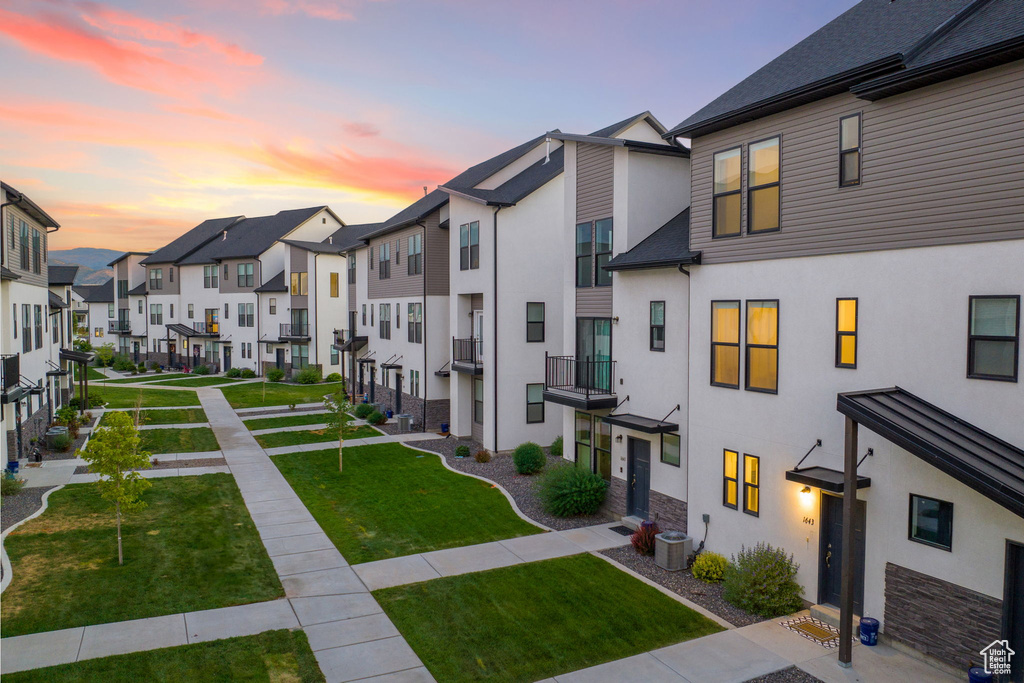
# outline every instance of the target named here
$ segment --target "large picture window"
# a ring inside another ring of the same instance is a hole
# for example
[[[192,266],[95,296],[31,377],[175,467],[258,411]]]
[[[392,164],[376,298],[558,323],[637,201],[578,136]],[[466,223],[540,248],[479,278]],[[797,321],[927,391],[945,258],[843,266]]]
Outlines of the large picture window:
[[[576,287],[592,287],[592,272],[593,268],[592,259],[593,247],[592,224],[588,222],[576,225]]]
[[[748,152],[748,233],[766,232],[780,229],[780,137],[774,137],[769,139],[749,144]]]
[[[581,467],[591,468],[592,426],[591,414],[576,411],[575,415],[575,439],[574,460]]]
[[[836,319],[835,366],[842,368],[857,368],[857,334],[858,300],[854,298],[837,298]]]
[[[612,255],[613,233],[613,223],[611,218],[595,221],[595,256],[596,260],[595,281],[596,286],[610,286],[612,282],[612,273],[604,268],[610,260]]]
[[[739,235],[741,231],[741,148],[736,148],[716,153],[713,159],[713,237],[727,237]]]
[[[665,301],[654,301],[650,303],[650,350],[655,351],[665,351]]]
[[[526,384],[526,421],[528,424],[535,423],[541,423],[545,421],[543,391],[544,383]]]
[[[771,393],[777,393],[778,387],[778,300],[773,300],[747,301],[746,383],[747,390]]]
[[[711,385],[739,389],[739,344],[740,322],[740,300],[712,301],[711,338]]]
[[[910,494],[909,528],[908,535],[910,540],[951,551],[952,535],[953,503],[914,494]]]
[[[739,455],[737,451],[725,449],[723,453],[723,505],[734,509],[738,509],[738,463]]]
[[[526,342],[545,342],[545,304],[542,302],[527,302],[526,321]]]
[[[744,496],[743,511],[747,514],[754,516],[759,516],[759,457],[746,454],[744,454]]]
[[[290,292],[293,295],[308,295],[308,272],[292,272],[290,278],[291,283]]]
[[[475,221],[460,226],[460,270],[479,269],[479,222]]]
[[[973,378],[1016,382],[1018,377],[1020,296],[971,296],[969,302],[968,377]]]
[[[474,386],[473,395],[474,399],[473,412],[473,421],[477,424],[483,424],[484,418],[484,386],[483,379],[479,378],[474,378]]]
[[[409,275],[417,275],[422,273],[422,241],[423,237],[420,233],[415,235],[409,236],[408,241],[408,247],[407,266]]]
[[[679,434],[665,433],[662,436],[661,462],[669,464],[678,467],[680,466],[681,458],[681,440]]]
[[[237,286],[240,288],[250,288],[254,286],[254,266],[251,262],[244,264],[237,264]]]
[[[839,143],[839,183],[841,187],[858,185],[860,181],[861,117],[859,113],[840,118]]]

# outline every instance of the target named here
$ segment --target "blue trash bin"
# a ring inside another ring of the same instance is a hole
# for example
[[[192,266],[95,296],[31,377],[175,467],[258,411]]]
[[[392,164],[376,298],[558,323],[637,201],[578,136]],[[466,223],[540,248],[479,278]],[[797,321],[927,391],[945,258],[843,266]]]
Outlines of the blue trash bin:
[[[449,423],[441,423],[441,433],[448,433],[449,431]]]
[[[986,672],[983,667],[971,667],[968,672],[969,678],[969,683],[990,683],[994,680],[992,674]]]
[[[877,645],[877,639],[879,628],[879,620],[868,617],[862,617],[860,621],[860,640],[862,644],[869,646],[873,646]]]
[[[386,415],[387,419],[392,419],[394,414],[392,410],[388,409],[387,411],[386,409]]]

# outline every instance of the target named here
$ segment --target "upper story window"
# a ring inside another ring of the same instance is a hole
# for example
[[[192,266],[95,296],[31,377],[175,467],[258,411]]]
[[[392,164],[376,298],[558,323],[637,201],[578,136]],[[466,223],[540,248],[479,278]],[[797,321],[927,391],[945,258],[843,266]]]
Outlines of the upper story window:
[[[479,269],[479,222],[475,221],[460,226],[460,270]]]
[[[409,275],[417,275],[422,273],[422,240],[423,236],[419,234],[408,237],[408,246],[407,263]]]
[[[369,250],[368,263],[370,271],[374,269],[374,247],[370,245]]]
[[[588,287],[592,286],[592,223],[583,223],[576,226],[576,287]]]
[[[408,306],[408,341],[411,343],[422,343],[423,318],[422,309],[422,303],[410,303]]]
[[[711,340],[711,385],[739,389],[739,362],[740,300],[731,301],[712,301]]]
[[[391,257],[390,250],[390,242],[383,242],[379,248],[379,270],[378,275],[379,279],[390,279],[390,274]]]
[[[367,304],[363,303],[365,304],[362,304],[362,325],[366,326],[367,322]]]
[[[383,303],[379,305],[379,314],[378,318],[379,328],[379,335],[381,339],[391,339],[391,305]]]
[[[764,232],[778,230],[780,226],[780,138],[776,136],[768,139],[750,144],[748,150],[748,233]]]
[[[161,290],[163,283],[163,272],[161,268],[156,268],[154,269],[150,269],[149,274],[149,290]]]
[[[544,342],[545,338],[545,304],[542,302],[531,302],[527,304],[526,319],[526,342]]]
[[[108,303],[108,318],[112,318],[111,319],[115,317],[115,305],[112,303]]]
[[[33,272],[37,274],[41,273],[42,254],[41,241],[41,236],[38,230],[33,230],[32,238],[33,258]]]
[[[275,297],[271,297],[268,302],[269,312],[272,316],[277,313],[277,300]]]
[[[204,266],[204,288],[219,288],[219,268],[215,265]]]
[[[763,301],[747,301],[746,379],[745,389],[770,393],[778,393],[778,300],[765,300]]]
[[[741,147],[715,153],[713,160],[713,237],[724,237],[740,235],[741,228]]]
[[[839,145],[839,183],[841,187],[856,185],[860,184],[860,178],[861,118],[860,113],[840,118]]]
[[[395,242],[394,261],[396,265],[400,264],[400,252],[401,240],[397,239]]]
[[[20,263],[21,269],[28,271],[30,267],[30,253],[29,230],[28,224],[24,220],[20,220]]]
[[[150,304],[150,324],[157,325],[163,324],[162,304]]]
[[[189,319],[193,319],[194,317],[194,304],[190,303],[187,306],[187,318]]]
[[[650,350],[655,351],[665,351],[665,301],[654,301],[650,303]]]
[[[128,281],[120,279],[117,282],[117,298],[122,299],[128,298]]]
[[[304,272],[291,272],[291,284],[290,293],[293,295],[308,295],[308,273]]]
[[[1018,378],[1020,295],[1004,296],[970,296],[969,302],[968,377],[973,378],[1016,382]]]
[[[600,286],[610,286],[612,282],[612,274],[603,267],[611,260],[613,237],[613,223],[611,218],[595,221],[595,250],[596,262],[595,285]]]
[[[858,300],[854,298],[837,298],[836,319],[835,366],[843,368],[857,368],[857,330]]]
[[[348,258],[348,284],[353,285],[356,283],[356,258],[354,254],[349,254],[347,258]]]
[[[254,264],[250,263],[246,263],[244,264],[237,264],[237,286],[240,288],[254,286]]]
[[[576,287],[607,286],[612,285],[612,274],[603,268],[611,258],[613,237],[613,223],[611,217],[593,222],[576,224]]]
[[[340,288],[339,273],[333,272],[330,275],[330,297],[335,298],[340,297]]]
[[[173,267],[169,267],[168,270],[169,282],[173,283],[174,281],[174,271]]]

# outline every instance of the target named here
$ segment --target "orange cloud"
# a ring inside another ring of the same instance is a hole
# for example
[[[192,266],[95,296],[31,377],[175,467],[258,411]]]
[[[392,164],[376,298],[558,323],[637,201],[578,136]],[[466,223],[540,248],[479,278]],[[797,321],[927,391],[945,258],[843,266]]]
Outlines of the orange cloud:
[[[51,237],[51,248],[89,247],[122,248],[143,251],[159,248],[203,220],[182,215],[178,212],[158,213],[148,212],[140,207],[80,202],[45,202],[45,196],[35,197],[63,227]],[[112,236],[117,236],[112,245]]]
[[[327,0],[262,0],[261,6],[264,13],[274,15],[302,13],[315,18],[330,20],[353,20],[354,16],[349,10],[345,8],[344,3]]]
[[[356,137],[374,137],[378,136],[380,132],[378,128],[371,124],[359,122],[346,122],[342,124],[342,129],[346,132]]]

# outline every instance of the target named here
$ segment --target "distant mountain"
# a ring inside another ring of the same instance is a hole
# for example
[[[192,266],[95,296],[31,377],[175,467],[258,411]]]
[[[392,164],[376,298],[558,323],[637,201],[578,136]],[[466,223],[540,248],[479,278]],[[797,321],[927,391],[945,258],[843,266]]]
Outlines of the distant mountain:
[[[47,256],[69,264],[84,266],[94,271],[108,269],[108,264],[124,252],[109,249],[93,248],[73,248],[75,249],[49,251]]]

